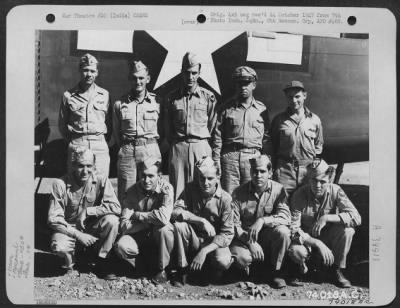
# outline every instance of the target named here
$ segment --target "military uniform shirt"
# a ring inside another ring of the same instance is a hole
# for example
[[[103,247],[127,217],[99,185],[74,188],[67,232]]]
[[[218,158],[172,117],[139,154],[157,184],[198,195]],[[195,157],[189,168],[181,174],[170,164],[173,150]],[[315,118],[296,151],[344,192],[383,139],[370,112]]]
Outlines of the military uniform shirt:
[[[319,117],[304,106],[305,112],[304,117],[297,123],[293,114],[292,116],[288,110],[279,114],[273,119],[271,127],[271,138],[274,154],[278,158],[289,160],[295,159],[300,160],[314,159],[316,155],[322,153],[323,143],[323,135],[321,122]]]
[[[213,93],[199,86],[198,86],[194,92],[190,94],[185,94],[182,89],[179,89],[170,96],[166,103],[166,113],[165,122],[166,136],[171,144],[174,140],[178,140],[186,137],[191,138],[205,139],[210,137],[215,124],[216,117],[215,114],[216,99]]]
[[[232,204],[234,213],[235,236],[242,240],[244,242],[248,242],[243,236],[243,234],[248,231],[253,224],[260,218],[267,217],[273,217],[272,222],[263,225],[265,226],[274,227],[280,225],[290,225],[291,213],[288,205],[287,204],[287,193],[281,184],[270,179],[265,190],[260,196],[256,192],[253,184],[251,181],[244,184],[235,189],[233,193],[233,200]]]
[[[58,232],[73,236],[75,230],[70,226],[74,226],[80,214],[83,210],[87,210],[87,215],[99,217],[109,214],[121,215],[121,206],[116,196],[111,183],[107,177],[97,177],[94,173],[88,180],[86,185],[77,190],[73,190],[73,186],[74,182],[72,177],[68,175],[56,180],[53,185],[50,197],[50,203],[48,215],[48,222],[51,228]]]
[[[139,222],[162,226],[167,225],[170,220],[173,207],[173,201],[174,199],[172,186],[167,180],[160,178],[154,191],[147,192],[143,188],[141,182],[136,182],[133,186],[128,189],[122,202],[123,207],[121,219],[121,229],[124,231],[129,229],[132,225],[131,217],[134,212],[139,212]]]
[[[322,202],[315,198],[309,185],[305,185],[299,188],[293,195],[291,201],[292,216],[291,229],[293,239],[298,241],[302,244],[310,235],[313,225],[321,216],[329,214],[338,214],[342,222],[345,227],[354,227],[361,224],[361,217],[353,204],[349,199],[340,186],[330,183],[327,188],[322,198]]]
[[[268,111],[265,105],[253,98],[252,102],[248,108],[245,108],[243,104],[241,104],[235,100],[229,101],[218,114],[217,121],[213,136],[213,160],[220,160],[221,149],[225,146],[233,144],[239,147],[247,148],[262,149],[269,139],[269,118]]]
[[[186,221],[192,217],[202,217],[209,221],[215,229],[216,233],[212,241],[221,248],[228,247],[232,241],[234,233],[233,224],[233,214],[231,206],[231,196],[218,186],[216,192],[207,200],[203,200],[203,197],[197,183],[196,184],[192,182],[188,184],[182,194],[175,203],[172,216],[172,220],[181,221]],[[199,232],[198,234],[206,238],[207,236]],[[196,226],[192,226],[197,232]]]
[[[87,91],[83,93],[78,85],[63,94],[63,95],[59,113],[59,130],[64,139],[68,140],[73,135],[103,135],[107,133],[107,127],[110,123],[111,119],[111,115],[109,111],[109,92],[95,84]]]
[[[130,94],[125,95],[119,100],[115,102],[113,109],[113,134],[117,144],[121,144],[122,141],[131,141],[138,137],[153,138],[159,138],[158,129],[158,123],[160,112],[160,106],[156,99],[156,95],[147,91],[143,101],[139,102],[133,98]]]

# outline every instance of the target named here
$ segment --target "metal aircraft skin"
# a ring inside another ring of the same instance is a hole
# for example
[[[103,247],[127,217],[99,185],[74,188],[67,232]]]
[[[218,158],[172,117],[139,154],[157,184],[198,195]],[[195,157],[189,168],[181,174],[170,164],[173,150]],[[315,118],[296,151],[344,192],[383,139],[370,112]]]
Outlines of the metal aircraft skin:
[[[231,77],[234,68],[240,65],[247,65],[255,69],[258,75],[257,85],[254,96],[268,107],[271,119],[278,113],[286,109],[287,105],[282,89],[289,80],[299,80],[303,82],[308,92],[306,106],[320,117],[323,125],[324,147],[322,155],[330,164],[363,161],[369,160],[369,91],[368,68],[368,35],[342,34],[337,37],[308,35],[302,35],[301,63],[295,64],[248,61],[249,43],[249,36],[247,32],[242,32],[229,41],[212,52],[211,56],[217,79],[217,86],[209,84],[202,79],[199,84],[215,92],[219,105],[233,95],[233,83]],[[156,93],[162,98],[180,85],[180,63],[176,63],[176,75],[162,84],[155,86],[169,51],[146,31],[134,31],[132,40],[133,52],[121,52],[77,49],[78,31],[42,31],[37,33],[37,68],[35,130],[35,144],[40,151],[35,154],[37,163],[41,162],[41,176],[60,176],[65,170],[65,146],[58,131],[58,114],[62,93],[76,85],[79,80],[78,65],[80,56],[87,52],[93,54],[99,61],[99,75],[95,83],[110,91],[112,102],[129,91],[128,62],[138,58],[150,68],[151,79],[148,89]],[[111,169],[115,168],[117,149],[111,140]],[[179,40],[179,30],[175,38],[176,44],[186,44],[187,51],[191,50],[190,43]],[[111,170],[111,176],[116,172]]]

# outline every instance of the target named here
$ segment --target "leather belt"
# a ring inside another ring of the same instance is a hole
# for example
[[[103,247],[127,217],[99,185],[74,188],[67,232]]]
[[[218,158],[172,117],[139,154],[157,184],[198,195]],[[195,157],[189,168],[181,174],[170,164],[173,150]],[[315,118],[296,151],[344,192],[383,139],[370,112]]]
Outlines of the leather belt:
[[[131,144],[135,146],[143,146],[147,144],[152,144],[157,143],[157,139],[153,138],[147,138],[149,139],[143,138],[139,138],[131,140],[126,140],[122,141],[122,145]]]
[[[105,138],[103,134],[99,135],[81,135],[75,134],[71,136],[71,141],[74,140],[90,140],[94,141],[99,140],[104,140],[104,138]]]
[[[260,151],[260,149],[258,148],[247,148],[240,144],[237,144],[234,143],[223,146],[222,152],[240,152],[245,153],[254,154]]]
[[[202,138],[204,139],[198,138],[180,138],[178,139],[177,139],[176,143],[181,142],[193,143],[197,143],[203,141],[203,140],[207,140],[207,138]]]

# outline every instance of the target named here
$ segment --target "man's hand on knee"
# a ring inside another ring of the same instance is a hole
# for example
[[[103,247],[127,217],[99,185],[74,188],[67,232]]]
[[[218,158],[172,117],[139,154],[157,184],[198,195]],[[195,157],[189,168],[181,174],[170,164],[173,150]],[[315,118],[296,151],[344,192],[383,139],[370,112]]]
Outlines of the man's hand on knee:
[[[320,255],[321,255],[324,265],[328,265],[329,266],[333,265],[334,261],[334,257],[332,251],[321,241],[320,240],[316,246]]]
[[[200,271],[205,261],[207,254],[202,250],[200,250],[195,257],[192,262],[190,266],[190,270],[195,271]]]
[[[256,242],[252,242],[248,244],[249,249],[252,257],[254,261],[264,261],[264,253],[262,247]]]
[[[94,244],[94,243],[99,239],[89,234],[81,232],[77,232],[76,235],[77,240],[85,246],[88,247]]]

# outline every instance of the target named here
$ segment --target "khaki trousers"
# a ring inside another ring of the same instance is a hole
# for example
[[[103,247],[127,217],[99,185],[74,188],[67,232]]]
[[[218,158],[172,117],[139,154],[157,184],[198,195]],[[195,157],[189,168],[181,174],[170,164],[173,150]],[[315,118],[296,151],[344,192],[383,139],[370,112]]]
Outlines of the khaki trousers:
[[[98,256],[105,259],[109,254],[112,248],[118,233],[119,219],[116,215],[109,214],[111,215],[106,215],[94,220],[93,222],[89,222],[84,233],[90,234],[100,239],[94,244],[94,249],[98,252]],[[51,251],[62,257],[66,260],[66,266],[69,267],[73,265],[75,258],[76,239],[62,233],[55,232],[52,236],[50,247]]]
[[[174,222],[175,238],[175,246],[177,257],[177,267],[184,268],[188,266],[199,250],[210,242],[210,240],[205,240],[197,235],[195,231],[191,225],[185,222]],[[228,247],[218,248],[209,254],[207,257],[213,267],[219,270],[228,270],[232,262],[231,261],[232,256]]]
[[[264,261],[269,255],[270,262],[275,270],[280,270],[287,250],[290,244],[290,232],[289,227],[282,225],[271,228],[269,227],[264,227],[260,232],[258,238],[258,242],[263,249],[264,253]],[[248,267],[253,262],[253,258],[248,247],[243,243],[235,239],[232,243],[230,247],[231,252],[235,260],[235,265],[239,268],[244,269]]]
[[[334,256],[334,264],[341,268],[346,268],[346,261],[347,255],[351,247],[352,240],[355,232],[354,228],[348,228],[342,225],[338,224],[329,224],[324,227],[321,232],[319,239],[327,245],[327,247],[331,249]],[[311,261],[315,263],[322,263],[321,257],[316,250],[310,248],[303,245],[297,244],[292,244],[289,249],[288,252],[289,257],[297,264],[302,264],[311,258]]]
[[[175,190],[175,200],[179,198],[184,189],[186,184],[193,181],[194,177],[194,166],[196,162],[205,156],[211,156],[211,147],[206,139],[198,140],[198,142],[190,142],[182,141],[175,143],[172,147],[170,151],[169,160],[169,178],[171,183]]]
[[[146,230],[131,234],[123,235],[117,242],[115,246],[115,250],[118,256],[127,261],[134,267],[136,266],[136,259],[141,253],[144,246],[156,248],[157,254],[157,268],[159,272],[163,270],[170,264],[170,258],[174,245],[174,233],[172,224],[167,225],[162,227],[154,226],[153,225],[152,230]]]

